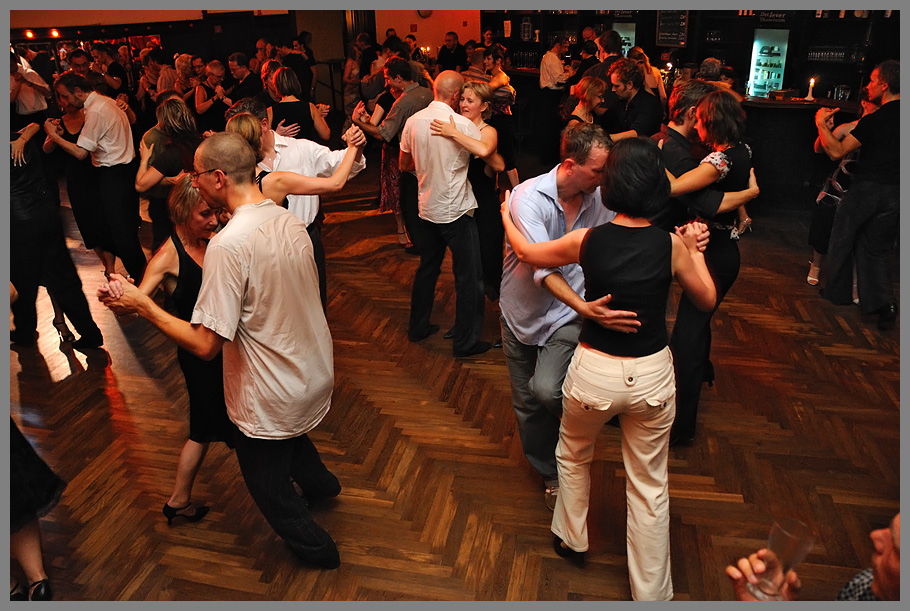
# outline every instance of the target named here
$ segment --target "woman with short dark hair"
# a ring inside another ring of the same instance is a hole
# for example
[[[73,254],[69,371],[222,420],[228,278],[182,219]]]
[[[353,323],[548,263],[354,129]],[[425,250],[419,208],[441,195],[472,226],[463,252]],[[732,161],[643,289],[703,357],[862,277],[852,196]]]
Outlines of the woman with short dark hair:
[[[303,92],[299,81],[294,71],[286,67],[282,67],[272,75],[272,91],[279,98],[277,103],[268,108],[269,122],[274,131],[283,120],[286,125],[298,124],[300,128],[295,137],[299,139],[307,139],[315,141],[319,139],[326,140],[330,137],[331,132],[324,118],[318,109],[309,99],[308,92]]]
[[[622,431],[622,453],[626,476],[628,562],[633,600],[670,600],[673,595],[670,567],[668,471],[669,436],[675,413],[675,380],[666,327],[666,306],[671,282],[674,278],[702,309],[712,309],[717,294],[696,240],[704,226],[688,225],[670,235],[647,220],[665,205],[670,189],[658,144],[643,138],[626,138],[612,147],[607,158],[601,189],[602,204],[617,213],[613,221],[591,229],[579,229],[551,242],[530,243],[512,222],[506,204],[501,212],[509,241],[521,262],[548,268],[579,262],[585,274],[585,298],[590,301],[612,294],[611,308],[635,311],[641,324],[636,333],[613,332],[586,318],[563,387],[563,410],[556,454],[560,487],[551,527],[556,553],[580,564],[588,547],[587,520],[590,489],[590,469],[596,439],[604,424],[617,414]]]

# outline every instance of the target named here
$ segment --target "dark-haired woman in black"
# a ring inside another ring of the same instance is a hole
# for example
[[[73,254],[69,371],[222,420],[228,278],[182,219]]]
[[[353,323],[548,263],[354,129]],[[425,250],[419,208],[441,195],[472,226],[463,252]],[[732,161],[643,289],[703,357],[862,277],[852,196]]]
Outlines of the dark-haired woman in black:
[[[696,241],[704,226],[688,224],[671,235],[648,221],[665,205],[670,189],[657,144],[642,138],[629,138],[614,145],[607,158],[601,189],[602,203],[617,214],[612,221],[598,227],[573,231],[558,240],[530,244],[512,222],[506,204],[503,208],[503,220],[512,249],[523,263],[550,268],[579,262],[585,274],[585,299],[591,301],[612,294],[611,308],[635,311],[641,324],[636,333],[614,332],[585,319],[579,341],[563,385],[563,411],[556,454],[560,489],[550,530],[555,534],[554,549],[560,555],[580,562],[588,548],[587,521],[590,487],[590,470],[596,437],[605,423],[618,414],[622,431],[622,455],[626,472],[627,546],[632,597],[636,600],[671,600],[673,593],[670,574],[668,468],[669,436],[675,413],[675,379],[666,330],[666,307],[670,283],[674,278],[701,309],[712,309],[716,297],[714,286]]]
[[[271,126],[274,131],[283,120],[285,125],[299,124],[300,128],[295,137],[299,139],[320,140],[328,140],[331,134],[330,130],[323,116],[316,106],[310,101],[308,92],[303,92],[299,81],[293,70],[287,67],[283,67],[273,74],[271,81],[272,92],[279,101],[267,109]]]
[[[703,383],[714,379],[713,366],[710,361],[711,321],[713,314],[737,278],[740,267],[740,256],[738,241],[740,233],[739,207],[705,219],[712,233],[705,256],[717,286],[717,303],[711,310],[704,311],[694,305],[684,294],[681,298],[670,342],[677,364],[677,386],[678,390],[677,415],[671,437],[671,444],[688,443],[695,436],[697,409]],[[673,196],[707,187],[725,192],[741,191],[749,188],[752,177],[751,150],[741,140],[745,132],[745,114],[734,96],[726,91],[715,91],[704,97],[696,107],[696,129],[700,137],[713,151],[703,159],[700,166],[684,174],[673,182]]]

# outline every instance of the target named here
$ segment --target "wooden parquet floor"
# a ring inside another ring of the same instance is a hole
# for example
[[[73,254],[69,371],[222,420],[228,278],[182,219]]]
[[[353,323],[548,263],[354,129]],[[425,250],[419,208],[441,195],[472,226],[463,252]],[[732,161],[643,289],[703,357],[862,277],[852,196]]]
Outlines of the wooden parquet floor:
[[[64,208],[70,247],[106,342],[106,353],[86,356],[58,343],[46,294],[39,295],[40,338],[36,349],[10,348],[11,415],[48,463],[69,483],[60,503],[42,522],[45,562],[59,600],[629,600],[626,562],[624,480],[618,429],[606,426],[596,445],[589,526],[592,546],[584,570],[554,555],[540,481],[523,456],[510,405],[509,382],[501,349],[470,359],[452,359],[450,343],[439,334],[414,345],[406,340],[410,287],[418,260],[397,246],[393,218],[374,209],[378,162],[371,157],[371,166],[338,196],[325,198],[329,320],[335,347],[336,386],[331,412],[310,436],[344,487],[338,498],[315,509],[316,519],[337,539],[342,567],[331,572],[301,565],[269,527],[246,492],[234,454],[222,445],[212,445],[197,480],[193,496],[213,509],[202,522],[168,527],[160,511],[171,490],[179,450],[187,432],[187,400],[173,345],[142,319],[118,320],[92,298],[102,276],[95,255],[83,249],[68,208]],[[850,576],[870,564],[869,530],[886,524],[899,508],[899,330],[883,333],[855,307],[834,307],[805,283],[808,213],[784,209],[764,210],[750,206],[757,225],[741,242],[744,268],[712,324],[716,386],[704,390],[695,445],[670,451],[672,573],[677,600],[728,600],[733,594],[722,570],[728,562],[761,546],[774,516],[791,515],[809,522],[819,540],[801,568],[805,599],[830,600]],[[455,318],[453,285],[448,258],[437,291],[434,321],[447,330]],[[498,308],[488,302],[483,339],[498,336]]]

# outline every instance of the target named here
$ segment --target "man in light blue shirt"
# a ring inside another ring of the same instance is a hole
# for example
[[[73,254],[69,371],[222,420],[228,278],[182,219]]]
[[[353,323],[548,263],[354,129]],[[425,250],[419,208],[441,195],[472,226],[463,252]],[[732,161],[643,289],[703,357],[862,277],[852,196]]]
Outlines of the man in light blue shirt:
[[[555,505],[558,484],[555,454],[562,408],[562,386],[569,363],[578,342],[582,316],[592,318],[612,330],[634,332],[639,325],[634,312],[609,310],[610,295],[591,303],[584,301],[584,278],[580,265],[572,264],[556,268],[537,268],[520,263],[507,240],[500,299],[503,348],[510,376],[513,406],[525,455],[544,480],[546,505],[552,510]],[[575,229],[590,228],[610,221],[616,214],[602,206],[599,187],[611,142],[599,126],[575,123],[562,134],[560,150],[562,162],[547,174],[525,181],[516,188],[508,203],[514,223],[531,242],[554,240]]]

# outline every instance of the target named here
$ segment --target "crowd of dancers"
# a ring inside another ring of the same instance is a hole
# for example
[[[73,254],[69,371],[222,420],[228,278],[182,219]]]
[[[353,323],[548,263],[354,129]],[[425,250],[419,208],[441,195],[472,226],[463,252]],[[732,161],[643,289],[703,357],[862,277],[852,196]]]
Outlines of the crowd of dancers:
[[[514,143],[516,91],[503,67],[508,51],[487,36],[468,53],[452,31],[431,72],[415,43],[391,34],[377,49],[365,34],[355,38],[345,68],[343,149],[329,149],[328,106],[314,104],[315,67],[306,32],[294,40],[258,41],[252,58],[237,50],[224,64],[183,53],[170,58],[159,46],[141,50],[138,63],[103,41],[67,54],[68,70],[45,82],[24,57],[11,53],[11,101],[16,102],[11,137],[11,298],[15,345],[35,345],[37,286],[47,287],[61,340],[84,352],[104,346],[62,234],[53,165],[63,165],[67,194],[85,248],[95,250],[106,276],[97,297],[117,313],[137,312],[174,341],[190,400],[189,437],[181,450],[173,489],[162,510],[167,522],[203,520],[210,509],[193,501],[193,483],[211,441],[233,447],[250,494],[269,523],[303,561],[331,569],[341,562],[334,540],[310,515],[310,504],[340,494],[341,486],[307,436],[329,410],[334,378],[331,335],[326,320],[326,266],[319,195],[338,191],[364,167],[368,138],[381,143],[380,209],[395,214],[399,244],[418,257],[406,336],[417,343],[441,330],[432,320],[435,290],[446,250],[451,251],[456,297],[454,324],[445,334],[456,358],[472,357],[501,345],[509,370],[513,407],[524,453],[541,478],[544,501],[553,512],[554,551],[580,565],[585,561],[592,452],[600,427],[615,418],[622,431],[622,455],[626,470],[628,563],[632,595],[637,601],[672,599],[669,538],[668,447],[694,443],[701,386],[713,381],[710,320],[735,281],[740,267],[739,238],[752,225],[744,206],[759,194],[739,95],[712,73],[676,82],[669,94],[641,48],[622,56],[620,36],[609,30],[582,46],[583,73],[561,67],[566,41],[557,38],[541,65],[542,157],[557,156],[551,172],[519,180]],[[836,303],[851,302],[853,248],[862,312],[877,312],[883,330],[896,318],[886,250],[897,226],[896,130],[900,64],[889,60],[873,70],[862,120],[836,129],[828,109],[819,110],[817,150],[843,161],[818,200],[835,200],[827,297]],[[37,517],[52,507],[65,484],[45,472],[41,498],[14,516],[13,531],[38,538]],[[48,575],[34,567],[34,544],[30,561],[17,554],[30,588],[11,583],[11,597],[51,598]],[[153,254],[148,261],[138,238],[140,195],[148,200]],[[502,337],[481,339],[486,299],[499,304]],[[672,333],[665,324],[668,292],[674,280],[684,289]],[[819,258],[814,259],[807,281],[818,282]],[[847,195],[842,175],[856,175]],[[23,464],[41,462],[23,449]]]

